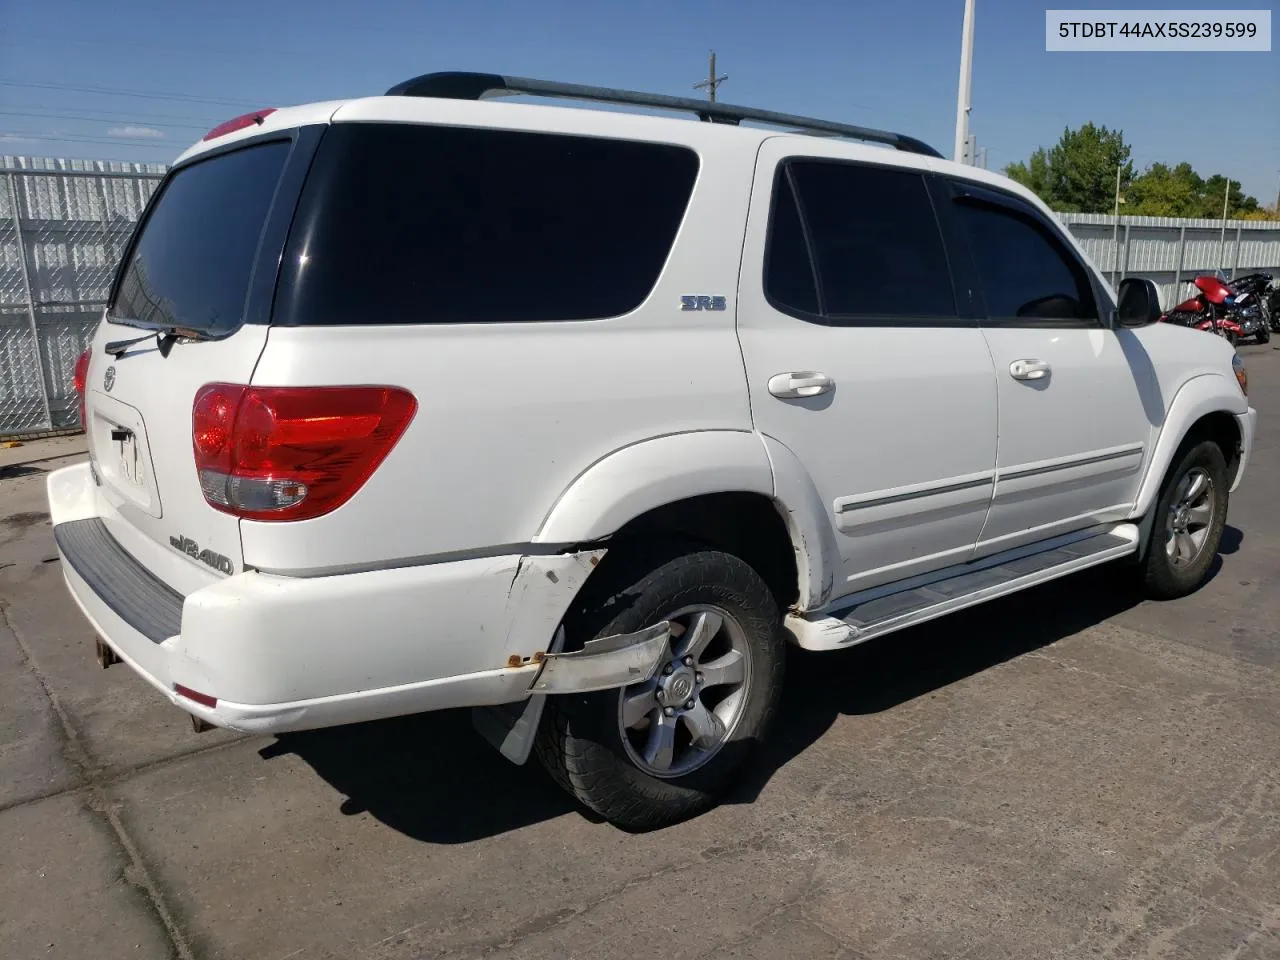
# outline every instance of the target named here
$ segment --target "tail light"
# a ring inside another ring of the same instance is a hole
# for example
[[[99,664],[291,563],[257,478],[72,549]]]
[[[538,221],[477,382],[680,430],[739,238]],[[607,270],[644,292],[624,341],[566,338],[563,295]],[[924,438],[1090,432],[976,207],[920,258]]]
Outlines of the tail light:
[[[310,519],[335,510],[353,496],[390,452],[417,410],[415,397],[404,389],[382,386],[334,387],[256,387],[217,383],[204,386],[193,401],[192,431],[196,466],[204,497],[212,507],[245,519],[283,521]]]
[[[207,141],[256,125],[261,125],[267,116],[275,112],[277,108],[265,108],[235,117],[214,127],[201,140]]]
[[[87,377],[91,354],[91,347],[80,354],[75,363],[73,375],[73,386],[78,398],[78,407],[81,426],[87,428],[86,404],[85,399],[87,384]]]

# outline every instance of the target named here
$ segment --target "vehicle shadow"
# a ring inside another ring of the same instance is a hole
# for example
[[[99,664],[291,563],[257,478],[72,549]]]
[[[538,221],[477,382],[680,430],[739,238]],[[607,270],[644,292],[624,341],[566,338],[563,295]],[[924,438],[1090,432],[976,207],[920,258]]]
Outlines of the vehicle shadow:
[[[1142,598],[1125,568],[1107,565],[835,653],[812,655],[791,649],[783,703],[771,732],[725,803],[752,803],[776,772],[822,737],[838,717],[882,712],[1098,624],[1139,604]],[[442,844],[466,842],[533,825],[573,811],[597,821],[553,784],[533,757],[524,768],[507,762],[472,729],[469,711],[455,710],[282,736],[260,752],[264,759],[287,754],[297,755],[346,798],[339,810],[348,815],[367,812],[389,827],[423,842]],[[1235,553],[1243,535],[1229,526],[1222,552]],[[1209,573],[1210,580],[1223,569],[1220,555]]]
[[[777,722],[728,803],[751,803],[776,772],[822,736],[838,717],[877,714],[938,690],[1007,661],[1045,647],[1136,606],[1142,599],[1132,585],[1116,584],[1116,571],[1106,568],[1069,577],[838,652],[815,657],[795,650],[789,660],[787,684]]]
[[[385,825],[415,839],[436,844],[463,843],[546,821],[574,810],[573,801],[547,778],[534,758],[524,768],[513,765],[480,738],[471,725],[469,710],[449,710],[334,728],[283,735],[260,751],[264,760],[290,753],[307,763],[323,779],[346,797],[339,809],[345,816],[367,812]]]

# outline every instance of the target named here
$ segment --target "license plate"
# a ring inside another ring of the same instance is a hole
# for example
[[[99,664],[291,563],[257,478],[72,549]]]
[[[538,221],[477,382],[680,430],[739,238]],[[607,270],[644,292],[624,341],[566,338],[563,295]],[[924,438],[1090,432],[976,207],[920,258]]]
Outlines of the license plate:
[[[134,485],[141,486],[142,481],[140,476],[138,450],[135,436],[131,432],[129,435],[118,441],[119,451],[120,474],[122,478]]]

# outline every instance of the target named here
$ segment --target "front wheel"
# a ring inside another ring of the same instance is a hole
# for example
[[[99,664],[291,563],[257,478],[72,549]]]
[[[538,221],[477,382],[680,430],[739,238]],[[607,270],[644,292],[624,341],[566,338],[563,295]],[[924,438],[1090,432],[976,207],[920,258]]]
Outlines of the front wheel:
[[[763,736],[777,705],[786,654],[778,606],[768,587],[751,567],[733,555],[713,550],[670,550],[644,558],[638,557],[598,571],[605,578],[571,627],[578,641],[637,630],[665,620],[672,624],[672,640],[654,679],[618,690],[549,699],[537,742],[538,755],[554,780],[590,809],[619,827],[648,830],[685,819],[709,808]]]
[[[1142,572],[1148,594],[1157,599],[1174,599],[1191,593],[1203,583],[1220,546],[1226,521],[1229,482],[1225,459],[1219,446],[1212,441],[1203,440],[1186,448],[1169,473],[1158,502]]]

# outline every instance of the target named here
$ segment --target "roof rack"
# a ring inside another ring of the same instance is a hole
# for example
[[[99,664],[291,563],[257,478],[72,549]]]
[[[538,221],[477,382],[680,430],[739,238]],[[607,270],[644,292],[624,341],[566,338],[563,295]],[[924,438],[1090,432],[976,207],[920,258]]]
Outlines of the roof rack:
[[[787,127],[793,132],[833,135],[888,145],[903,151],[941,158],[941,154],[926,143],[906,135],[864,127],[752,108],[672,96],[473,72],[434,72],[415,77],[391,87],[385,95],[472,100],[501,96],[528,95],[614,103],[695,113],[703,121],[736,125],[745,120]]]

